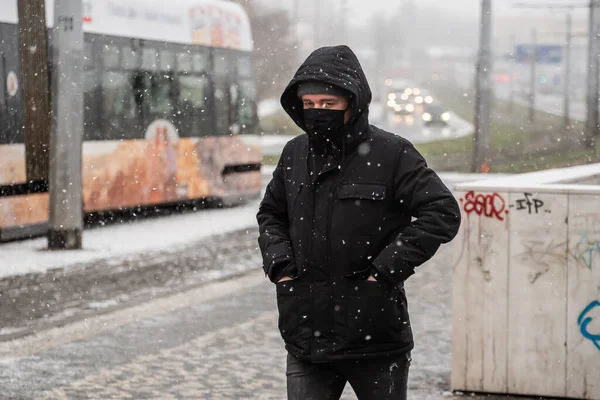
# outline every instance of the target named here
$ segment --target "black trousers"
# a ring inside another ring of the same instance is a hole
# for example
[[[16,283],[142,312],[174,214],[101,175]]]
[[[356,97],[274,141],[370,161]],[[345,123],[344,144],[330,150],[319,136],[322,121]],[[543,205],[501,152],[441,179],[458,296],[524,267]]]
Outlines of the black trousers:
[[[407,391],[408,373],[411,360],[410,353],[392,357],[363,360],[350,360],[322,364],[303,361],[288,353],[287,360],[287,388],[288,400],[339,400],[348,381],[359,400],[383,399],[394,400],[407,400]]]

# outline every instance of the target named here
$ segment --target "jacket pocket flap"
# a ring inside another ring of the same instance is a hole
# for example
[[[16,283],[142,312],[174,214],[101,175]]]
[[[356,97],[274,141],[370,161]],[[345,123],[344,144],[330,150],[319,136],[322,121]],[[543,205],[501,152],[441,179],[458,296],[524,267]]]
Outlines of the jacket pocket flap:
[[[351,198],[369,200],[384,200],[386,192],[386,186],[381,184],[354,184],[345,184],[340,187],[338,193],[339,198],[342,199]]]

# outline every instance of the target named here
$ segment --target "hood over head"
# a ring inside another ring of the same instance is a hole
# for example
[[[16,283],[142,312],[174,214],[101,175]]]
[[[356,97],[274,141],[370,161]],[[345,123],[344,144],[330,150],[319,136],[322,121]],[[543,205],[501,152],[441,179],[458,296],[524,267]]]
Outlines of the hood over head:
[[[310,81],[321,81],[338,87],[352,94],[350,103],[351,113],[349,121],[345,125],[346,136],[345,141],[346,147],[353,148],[366,138],[368,131],[368,110],[372,97],[371,91],[364,73],[356,55],[348,46],[341,45],[330,47],[323,47],[316,50],[304,61],[287,87],[281,97],[281,103],[284,109],[292,119],[302,130],[306,132],[306,126],[304,120],[303,104],[297,94],[299,83]]]

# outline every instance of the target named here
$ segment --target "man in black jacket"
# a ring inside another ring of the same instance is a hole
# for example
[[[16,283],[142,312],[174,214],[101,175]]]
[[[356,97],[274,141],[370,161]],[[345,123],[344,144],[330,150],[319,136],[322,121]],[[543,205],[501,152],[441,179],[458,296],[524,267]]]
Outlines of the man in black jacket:
[[[287,348],[287,390],[289,399],[339,399],[346,383],[350,383],[359,399],[406,399],[407,379],[413,340],[403,283],[414,273],[415,268],[431,258],[442,244],[453,240],[461,221],[459,207],[452,194],[407,140],[368,124],[368,110],[372,94],[355,53],[345,46],[319,48],[303,63],[282,95],[282,107],[305,133],[286,144],[257,214],[260,231],[259,243],[263,256],[265,273],[276,285],[280,332]]]

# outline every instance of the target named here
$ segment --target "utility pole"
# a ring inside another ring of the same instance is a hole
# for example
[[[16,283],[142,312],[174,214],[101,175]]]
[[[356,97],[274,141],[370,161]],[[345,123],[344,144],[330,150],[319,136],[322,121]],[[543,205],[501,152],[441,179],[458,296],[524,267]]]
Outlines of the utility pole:
[[[600,32],[599,10],[600,4],[600,0],[590,0],[590,13],[588,53],[588,81],[586,101],[587,109],[587,114],[585,144],[589,148],[594,148],[599,126],[599,74],[600,40],[599,36]]]
[[[26,174],[28,182],[48,182],[49,145],[51,118],[51,109],[49,91],[48,50],[48,41],[45,6],[44,0],[18,0],[19,49],[23,86],[24,134],[25,140]]]
[[[535,28],[532,31],[532,46],[530,60],[531,73],[530,82],[529,110],[529,122],[532,123],[535,121],[535,109],[536,89],[537,71],[536,73],[537,50],[537,32]]]
[[[492,62],[491,47],[491,33],[492,13],[491,0],[481,0],[481,19],[480,42],[477,65],[476,92],[475,129],[472,172],[489,172],[489,133],[491,106],[492,91],[491,74]]]
[[[82,0],[55,0],[53,33],[52,38],[53,58],[52,95],[52,107],[53,111],[50,159],[50,173],[49,190],[50,194],[48,244],[49,249],[80,249],[82,245],[83,214],[82,205],[82,141],[83,119],[83,53],[84,39],[82,27]]]
[[[570,129],[570,73],[571,63],[570,61],[571,57],[572,35],[572,18],[571,9],[567,13],[566,27],[565,58],[565,67],[564,90],[564,126],[565,132]]]

